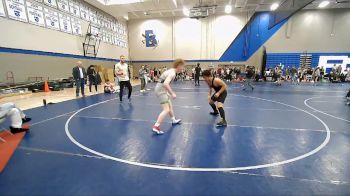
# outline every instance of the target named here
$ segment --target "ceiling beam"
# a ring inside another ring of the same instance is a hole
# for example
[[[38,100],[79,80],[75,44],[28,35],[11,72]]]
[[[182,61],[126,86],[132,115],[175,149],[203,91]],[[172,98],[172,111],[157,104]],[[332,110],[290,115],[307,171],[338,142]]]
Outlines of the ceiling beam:
[[[176,9],[178,7],[177,2],[177,0],[172,0],[172,1],[175,6]]]
[[[131,14],[138,18],[141,18],[134,12],[130,12]]]

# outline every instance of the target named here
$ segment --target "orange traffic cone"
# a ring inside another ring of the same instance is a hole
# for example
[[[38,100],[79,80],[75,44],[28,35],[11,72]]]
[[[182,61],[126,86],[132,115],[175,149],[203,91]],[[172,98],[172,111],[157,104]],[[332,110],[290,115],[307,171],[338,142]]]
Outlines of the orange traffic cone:
[[[45,81],[44,86],[44,92],[50,92],[50,91],[47,81]]]

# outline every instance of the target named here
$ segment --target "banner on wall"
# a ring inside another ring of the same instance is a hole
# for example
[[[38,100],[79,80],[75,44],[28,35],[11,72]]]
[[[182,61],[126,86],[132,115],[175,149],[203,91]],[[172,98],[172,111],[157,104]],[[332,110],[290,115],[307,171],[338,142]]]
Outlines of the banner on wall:
[[[101,30],[100,34],[101,32],[101,35],[102,41],[105,42],[107,41],[106,32],[103,30]]]
[[[117,28],[116,27],[116,22],[113,21],[111,24],[111,29],[112,27],[113,32],[116,32]]]
[[[20,21],[27,22],[27,16],[25,11],[24,0],[6,0],[6,5],[9,18]]]
[[[68,0],[57,0],[58,9],[65,12],[69,13],[69,9]]]
[[[104,31],[105,43],[108,43],[108,32],[106,31]]]
[[[112,46],[114,42],[114,37],[112,32],[109,32],[109,42]]]
[[[98,35],[100,38],[101,36],[99,29],[97,27],[91,26],[91,32],[90,33],[96,36]]]
[[[0,1],[0,16],[2,17],[6,17],[6,12],[5,14],[4,6],[2,1]]]
[[[107,18],[103,16],[101,20],[102,20],[103,27],[108,30],[108,23],[107,25],[108,21],[107,23]]]
[[[83,20],[90,21],[88,8],[86,6],[82,5],[80,7],[80,16]]]
[[[46,27],[52,29],[56,30],[60,30],[59,23],[58,13],[55,11],[50,9],[44,8],[45,18]]]
[[[45,26],[44,16],[43,12],[43,8],[39,3],[35,2],[28,1],[26,2],[27,6],[27,10],[29,23],[40,26]]]
[[[56,0],[44,0],[44,4],[45,4],[51,7],[57,8],[57,5]]]
[[[110,44],[112,43],[111,35],[108,31],[106,34],[107,39],[106,42]]]
[[[71,24],[70,17],[64,14],[59,13],[59,19],[60,27],[61,31],[68,33],[72,33],[72,29]]]
[[[71,19],[72,31],[74,35],[82,35],[82,29],[80,20],[75,18],[73,18]]]
[[[99,23],[97,22],[97,18],[96,11],[95,11],[90,8],[89,9],[90,22],[94,23],[95,24]]]
[[[118,38],[116,41],[115,39],[115,45],[119,47],[119,44],[120,42]]]
[[[118,40],[117,36],[114,36],[114,43],[112,44],[117,45]]]
[[[75,1],[70,0],[69,2],[70,12],[71,14],[77,17],[80,17],[80,13],[79,4]]]
[[[111,36],[111,40],[110,44],[113,45],[114,45],[114,35],[113,34],[109,35]]]
[[[98,24],[102,27],[104,27],[103,21],[103,17],[104,17],[101,13],[97,12],[97,24]]]
[[[105,27],[109,30],[111,30],[111,22],[109,18],[106,18],[105,21]]]

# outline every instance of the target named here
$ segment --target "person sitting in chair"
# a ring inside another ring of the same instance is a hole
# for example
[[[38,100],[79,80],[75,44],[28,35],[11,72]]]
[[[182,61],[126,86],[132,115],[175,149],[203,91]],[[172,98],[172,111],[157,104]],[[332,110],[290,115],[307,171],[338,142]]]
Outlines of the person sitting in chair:
[[[22,127],[22,124],[30,121],[32,119],[27,117],[26,116],[19,108],[17,108],[15,104],[11,102],[7,103],[5,103],[0,105],[0,124],[4,122],[6,118],[10,118],[11,124],[10,129],[11,133],[15,133],[24,132],[28,131],[30,129],[27,127]]]

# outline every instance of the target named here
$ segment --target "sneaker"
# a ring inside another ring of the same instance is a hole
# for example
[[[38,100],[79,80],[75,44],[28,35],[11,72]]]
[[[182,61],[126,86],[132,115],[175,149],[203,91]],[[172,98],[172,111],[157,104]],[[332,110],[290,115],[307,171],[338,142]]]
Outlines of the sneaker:
[[[227,126],[227,122],[224,120],[221,121],[216,124],[217,127],[222,127]]]
[[[128,99],[128,100],[130,104],[132,99],[130,98],[128,98]]]
[[[31,118],[26,117],[22,119],[22,123],[30,122],[31,120]]]
[[[173,125],[181,124],[179,123],[183,120],[179,119],[174,119],[176,120],[172,122],[172,126]]]
[[[153,126],[152,131],[158,135],[164,134],[164,132],[160,130],[160,127],[158,126]]]
[[[219,113],[217,112],[211,112],[208,114],[215,116],[219,115]]]
[[[25,127],[24,129],[24,127],[20,128],[15,128],[11,126],[10,125],[10,129],[11,133],[16,134],[16,133],[25,132],[29,131],[29,128]]]

